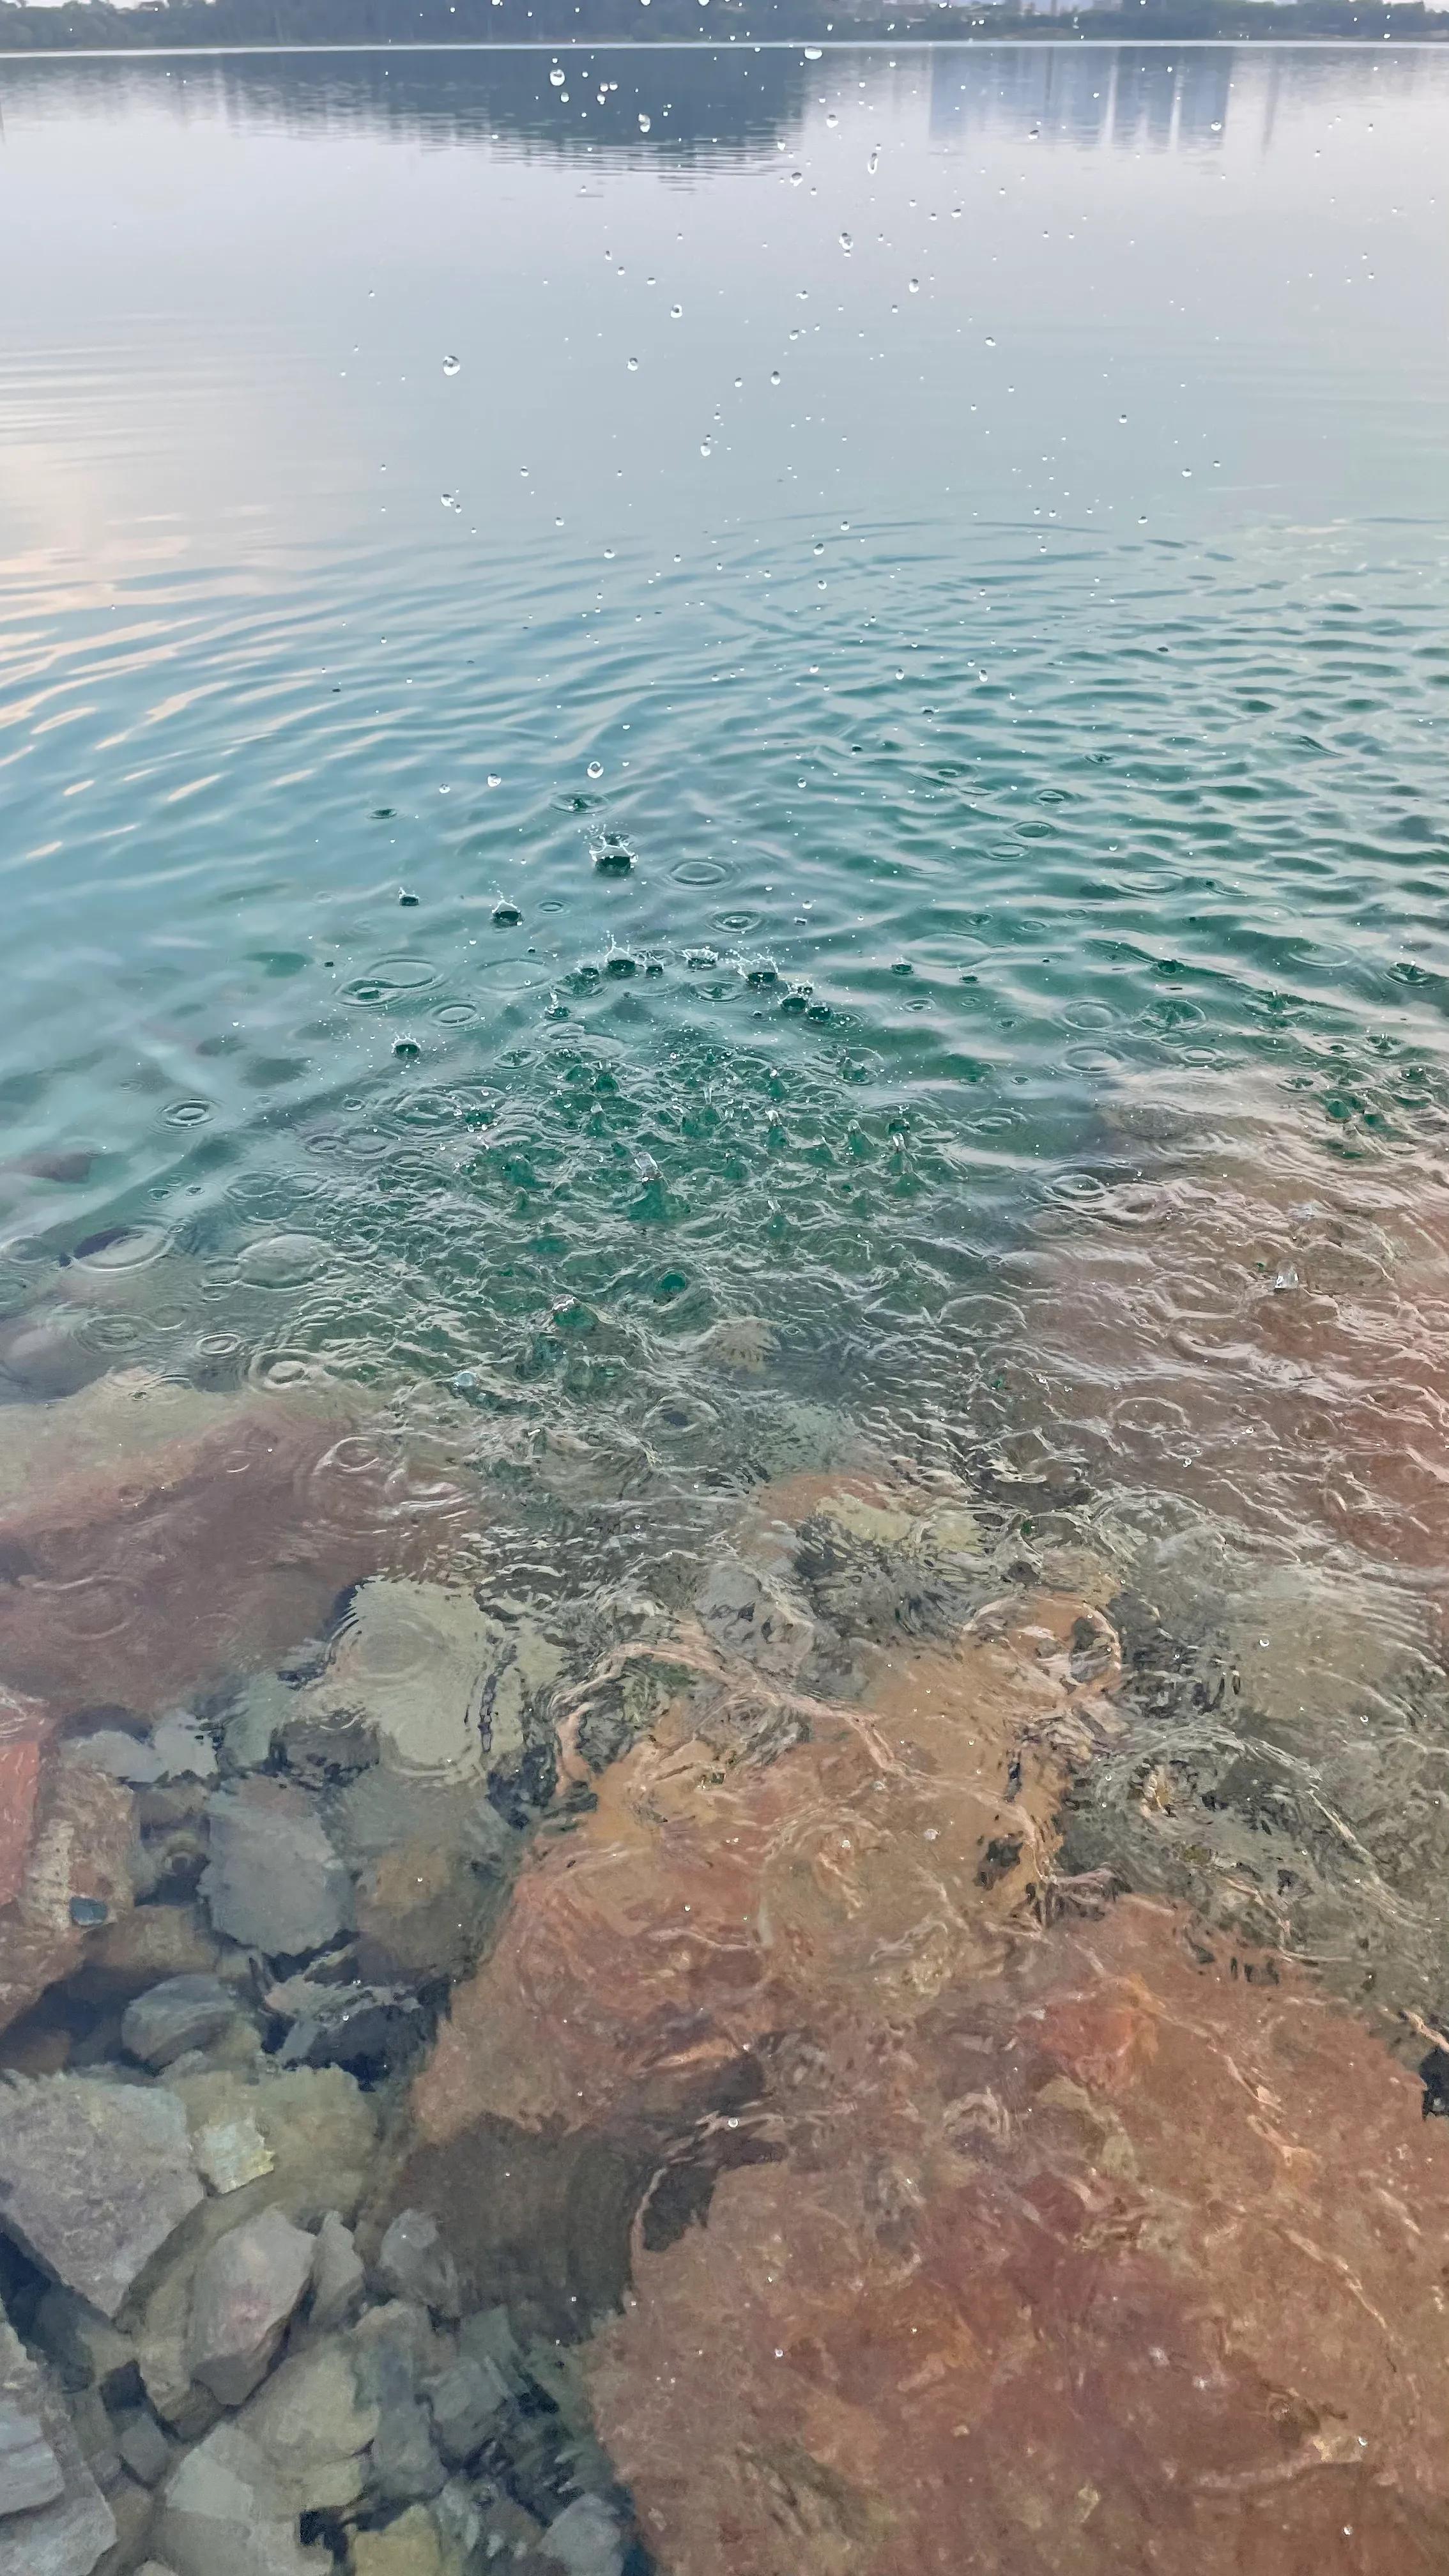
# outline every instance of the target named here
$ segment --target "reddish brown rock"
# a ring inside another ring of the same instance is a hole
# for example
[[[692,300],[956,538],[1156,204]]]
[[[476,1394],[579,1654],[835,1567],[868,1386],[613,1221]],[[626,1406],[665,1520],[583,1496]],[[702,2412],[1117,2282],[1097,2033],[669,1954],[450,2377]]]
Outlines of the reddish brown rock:
[[[294,1406],[276,1398],[196,1399],[202,1426],[157,1439],[145,1387],[135,1391],[136,1418],[108,1413],[105,1439],[93,1423],[94,1394],[72,1400],[87,1417],[72,1433],[63,1421],[0,1513],[0,1677],[45,1699],[59,1714],[115,1703],[149,1714],[211,1679],[271,1662],[326,1620],[341,1590],[384,1564],[417,1555],[448,1518],[449,1493],[429,1493],[424,1511],[410,1483],[331,1412]]]
[[[79,1967],[93,1931],[124,1915],[133,1903],[129,1861],[133,1831],[133,1801],[130,1791],[102,1773],[78,1764],[58,1763],[42,1777],[36,1788],[33,1837],[19,1894],[0,1911],[0,2030],[26,2012],[46,1988]]]
[[[36,1703],[19,1700],[9,1693],[0,1693],[0,1909],[11,1904],[21,1891],[32,1843],[43,1753],[53,1732],[53,1720]]]
[[[636,2245],[636,2299],[591,2350],[590,2384],[601,2433],[635,2494],[651,2550],[672,2576],[1046,2576],[1429,2576],[1449,2563],[1449,2346],[1443,2330],[1449,2155],[1413,2084],[1370,2035],[1287,1970],[1256,1981],[1237,1958],[1200,1964],[1180,1917],[1128,1900],[1094,1927],[1025,1943],[1001,1979],[951,1991],[910,2031],[867,2027],[777,2059],[756,2117],[777,2159],[723,2175],[705,2221],[663,2252]]]
[[[671,2115],[767,2036],[834,2018],[914,2019],[952,1978],[999,1960],[1005,1927],[1044,1880],[1056,1842],[1051,1822],[1071,1754],[1082,1752],[1115,1646],[1104,1621],[1080,1603],[1044,1596],[1008,1614],[982,1616],[956,1650],[883,1663],[866,1710],[824,1705],[723,1661],[697,1633],[668,1646],[669,1671],[693,1679],[641,1741],[598,1780],[593,1811],[533,1849],[497,1945],[475,1978],[461,1988],[413,2100],[420,2136],[436,2146],[485,2116],[535,2128],[581,2129],[605,2117]],[[565,1730],[566,1748],[588,1715],[586,1698]],[[652,1655],[626,1649],[613,1671]]]

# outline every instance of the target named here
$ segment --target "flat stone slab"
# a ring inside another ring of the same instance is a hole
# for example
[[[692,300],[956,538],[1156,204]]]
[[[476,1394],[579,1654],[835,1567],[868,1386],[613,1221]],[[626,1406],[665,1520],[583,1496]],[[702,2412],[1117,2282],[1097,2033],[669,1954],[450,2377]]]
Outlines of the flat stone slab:
[[[234,1940],[269,1956],[295,1956],[321,1948],[352,1924],[351,1879],[305,1793],[287,1784],[261,1777],[215,1795],[209,1803],[210,1859],[199,1883],[215,1928]]]
[[[42,2268],[111,2318],[145,2264],[202,2198],[182,2106],[171,2092],[60,2075],[46,2078],[11,2078],[0,2085],[0,2226]]]
[[[136,1999],[125,2011],[121,2026],[122,2044],[128,2054],[157,2071],[191,2049],[204,2048],[222,2033],[235,2017],[238,2009],[235,1991],[211,1975],[183,1975],[164,1980]]]
[[[0,2562],[0,2576],[88,2576],[116,2538],[115,2521],[84,2460],[66,2408],[49,2378],[29,2356],[7,2323],[0,2317]]]

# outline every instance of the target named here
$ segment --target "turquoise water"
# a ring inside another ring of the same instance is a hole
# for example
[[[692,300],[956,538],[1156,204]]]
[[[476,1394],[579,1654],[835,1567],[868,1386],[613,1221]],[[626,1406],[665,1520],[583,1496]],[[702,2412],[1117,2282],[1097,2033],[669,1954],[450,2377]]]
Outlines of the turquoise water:
[[[1130,1163],[1114,1121],[1124,1089],[1261,1076],[1328,1154],[1422,1140],[1442,1098],[1449,905],[1444,794],[1449,416],[1443,151],[1449,64],[1429,50],[1058,49],[371,56],[24,63],[4,68],[0,315],[0,765],[8,971],[0,1053],[4,1307],[49,1313],[62,1254],[124,1225],[101,1264],[147,1278],[84,1314],[54,1383],[121,1356],[273,1380],[317,1370],[638,1437],[670,1388],[680,1434],[733,1465],[728,1402],[700,1380],[699,1335],[739,1314],[773,1326],[782,1388],[893,1430],[992,1406],[999,1263]]]

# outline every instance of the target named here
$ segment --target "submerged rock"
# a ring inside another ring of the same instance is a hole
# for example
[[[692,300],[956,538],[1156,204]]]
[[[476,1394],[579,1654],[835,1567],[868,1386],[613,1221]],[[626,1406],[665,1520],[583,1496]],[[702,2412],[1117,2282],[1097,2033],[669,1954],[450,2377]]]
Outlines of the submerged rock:
[[[190,2371],[223,2405],[238,2406],[267,2373],[311,2275],[313,2239],[273,2207],[243,2222],[211,2249],[199,2267],[192,2293],[187,2355]]]
[[[158,2071],[189,2050],[204,2048],[230,2025],[239,2010],[236,1993],[212,1975],[184,1975],[164,1981],[133,2001],[122,2018],[121,2043],[129,2055]]]
[[[405,2209],[391,2222],[380,2244],[377,2267],[380,2280],[393,2298],[418,2301],[442,2317],[457,2318],[461,2312],[458,2273],[454,2259],[444,2243],[436,2219],[419,2209]]]
[[[379,2408],[360,2397],[353,2359],[345,2344],[334,2338],[284,2361],[245,2406],[236,2423],[267,2458],[300,2511],[341,2511],[362,2494],[366,2472],[361,2456],[377,2436]]]
[[[183,2459],[164,2490],[155,2536],[176,2576],[329,2576],[335,2562],[324,2547],[302,2547],[298,2532],[298,2513],[291,2494],[260,2447],[234,2422],[220,2424]]]
[[[310,2315],[312,2323],[321,2330],[331,2330],[345,2323],[362,2300],[365,2288],[365,2266],[357,2252],[351,2231],[334,2209],[326,2214],[316,2238],[313,2260]]]
[[[29,2357],[6,2321],[0,2316],[0,2576],[87,2576],[116,2538],[116,2522],[85,2461],[64,2404],[41,2368]]]
[[[214,1398],[173,1390],[139,1372],[53,1406],[11,1409],[46,1415],[46,1436],[9,1468],[10,1497],[0,1509],[0,1553],[8,1574],[0,1589],[0,1664],[9,1678],[64,1713],[119,1703],[140,1713],[164,1712],[199,1684],[273,1660],[323,1623],[343,1588],[374,1571],[395,1546],[395,1505],[381,1460],[372,1474],[336,1462],[341,1414],[258,1397]],[[58,1621],[53,1606],[57,1586],[66,1586],[73,1614]]]
[[[334,1985],[298,1975],[268,1989],[263,2001],[268,2012],[289,2025],[276,2057],[281,2066],[334,2064],[377,2073],[400,2064],[414,2054],[429,2030],[431,2017],[417,1995],[405,1987],[364,1985],[356,1980]]]
[[[0,2030],[31,2008],[48,1987],[80,1968],[92,1940],[116,1929],[132,1907],[133,1799],[128,1789],[99,1773],[49,1758],[34,1735],[22,1746],[8,1748],[20,1757],[22,1768],[0,1773],[0,1794],[14,1787],[20,1807],[7,1866],[21,1875],[17,1894],[0,1912]]]
[[[202,2198],[182,2107],[169,2092],[66,2075],[37,2079],[12,2078],[0,2085],[0,2225],[42,2268],[109,2317],[114,2315],[140,2271]]]
[[[796,2576],[1042,2576],[1151,2567],[1162,2576],[1295,2576],[1318,2563],[1376,2576],[1431,2576],[1449,2548],[1449,2358],[1440,2323],[1439,2250],[1449,2218],[1449,2174],[1413,2086],[1373,2039],[1285,1967],[1236,1955],[1213,1958],[1178,1915],[1128,1899],[1092,1927],[1023,1944],[997,1980],[946,1989],[914,2031],[868,2027],[774,2061],[758,2113],[775,2157],[722,2175],[703,2224],[637,2259],[635,2300],[585,2357],[600,2429],[636,2498],[648,2544],[673,2576],[790,2568]]]
[[[530,1621],[506,1621],[481,1610],[472,1593],[435,1584],[380,1578],[361,1587],[333,1643],[327,1670],[297,1695],[286,1738],[299,1729],[324,1752],[330,1734],[341,1747],[365,1743],[387,1771],[406,1781],[461,1786],[514,1763],[523,1747],[530,1707],[551,1689],[563,1666],[560,1651]]]
[[[394,2522],[380,2530],[358,2532],[353,2543],[353,2566],[356,2576],[456,2576],[461,2562],[445,2545],[433,2518],[422,2505],[413,2505]]]
[[[352,1921],[352,1902],[349,1875],[325,1833],[314,1803],[301,1791],[281,1781],[258,1777],[217,1793],[208,1804],[211,1855],[200,1888],[216,1928],[232,1939],[272,1956],[305,1954],[332,1942]]]

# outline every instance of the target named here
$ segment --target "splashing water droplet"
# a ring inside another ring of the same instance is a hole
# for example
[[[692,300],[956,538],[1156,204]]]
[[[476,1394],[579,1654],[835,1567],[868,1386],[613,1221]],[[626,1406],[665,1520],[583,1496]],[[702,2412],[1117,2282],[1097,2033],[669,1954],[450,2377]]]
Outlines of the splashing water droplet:
[[[920,283],[918,278],[912,277],[908,282],[910,294],[914,294],[919,293]]]
[[[682,307],[679,303],[675,303],[670,307],[671,318],[677,319],[682,317]]]
[[[802,183],[804,174],[799,170],[794,170],[789,174],[791,186],[797,186]]]
[[[562,69],[556,66],[550,69],[549,78],[551,85],[557,88],[562,88],[566,77]]]
[[[502,784],[501,777],[495,773],[488,773],[486,780],[487,787],[491,790],[496,789]]]
[[[832,129],[838,126],[838,115],[833,111],[827,113],[825,121],[827,127]]]
[[[597,779],[603,775],[603,764],[597,760],[593,760],[587,766],[587,776],[591,779]]]
[[[842,231],[839,236],[839,243],[841,248],[845,253],[849,254],[853,247],[852,237],[848,231]]]
[[[700,453],[702,457],[709,458],[712,454],[712,447],[710,441],[706,440],[700,443]]]
[[[640,133],[647,134],[651,129],[651,119],[647,113],[641,112],[638,117],[638,125]]]
[[[780,373],[777,369],[771,372],[770,380],[771,386],[778,386],[781,381]]]
[[[631,356],[627,359],[627,367],[629,372],[637,372],[639,363],[637,357]]]
[[[445,376],[452,377],[460,371],[461,361],[456,355],[450,354],[445,356],[442,363]]]

